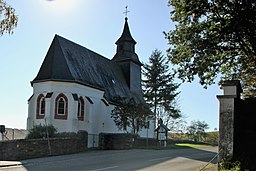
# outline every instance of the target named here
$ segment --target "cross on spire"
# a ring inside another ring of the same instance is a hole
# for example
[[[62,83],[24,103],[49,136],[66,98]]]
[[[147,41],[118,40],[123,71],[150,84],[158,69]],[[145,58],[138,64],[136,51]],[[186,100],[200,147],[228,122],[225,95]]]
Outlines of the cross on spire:
[[[125,14],[125,15],[127,19],[127,14],[131,11],[128,11],[128,6],[124,7],[126,8],[125,12],[122,13]]]

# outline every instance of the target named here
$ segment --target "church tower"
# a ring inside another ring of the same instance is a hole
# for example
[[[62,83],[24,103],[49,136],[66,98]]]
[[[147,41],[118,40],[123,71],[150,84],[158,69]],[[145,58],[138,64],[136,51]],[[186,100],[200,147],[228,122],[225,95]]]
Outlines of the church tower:
[[[136,42],[132,37],[129,29],[128,22],[128,18],[126,17],[123,31],[121,37],[117,40],[115,44],[117,45],[116,53],[112,60],[120,65],[125,76],[127,84],[132,92],[135,93],[141,94],[142,93],[141,82],[141,68],[142,64],[139,59],[137,54],[135,52],[135,46]]]

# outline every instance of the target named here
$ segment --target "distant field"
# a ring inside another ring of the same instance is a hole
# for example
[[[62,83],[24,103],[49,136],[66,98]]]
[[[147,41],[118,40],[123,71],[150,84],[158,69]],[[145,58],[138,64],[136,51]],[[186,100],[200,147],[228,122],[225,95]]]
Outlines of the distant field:
[[[187,148],[185,147],[190,148],[201,148],[211,146],[209,145],[201,144],[197,144],[183,143],[178,143],[174,145],[178,147],[182,147]]]

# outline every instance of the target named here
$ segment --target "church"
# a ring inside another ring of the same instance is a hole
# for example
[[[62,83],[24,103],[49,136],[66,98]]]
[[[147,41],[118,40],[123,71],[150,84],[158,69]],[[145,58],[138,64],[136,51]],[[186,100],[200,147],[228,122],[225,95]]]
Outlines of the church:
[[[88,139],[88,147],[97,147],[97,138],[100,133],[124,133],[124,131],[118,129],[111,117],[111,112],[117,103],[115,99],[119,97],[129,99],[133,98],[138,102],[144,102],[141,84],[141,69],[142,65],[135,51],[136,42],[133,38],[130,32],[128,22],[128,18],[126,17],[122,34],[116,42],[116,53],[111,60],[95,52],[62,37],[58,35],[55,35],[37,75],[31,83],[33,90],[33,94],[28,101],[28,107],[27,130],[31,129],[35,125],[40,125],[51,124],[56,128],[58,132],[76,132],[80,130],[84,130],[88,132]],[[154,120],[148,120],[149,127],[144,129],[139,132],[140,137],[154,138]]]

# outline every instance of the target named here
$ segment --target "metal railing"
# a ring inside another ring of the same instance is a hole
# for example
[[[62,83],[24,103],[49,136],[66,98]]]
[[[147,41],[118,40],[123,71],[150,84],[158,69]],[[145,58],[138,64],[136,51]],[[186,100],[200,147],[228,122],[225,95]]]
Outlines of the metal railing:
[[[200,171],[204,171],[205,168],[211,163],[212,163],[212,162],[215,158],[219,156],[219,155],[222,150],[221,148],[218,153],[207,163],[204,167],[200,169]]]

